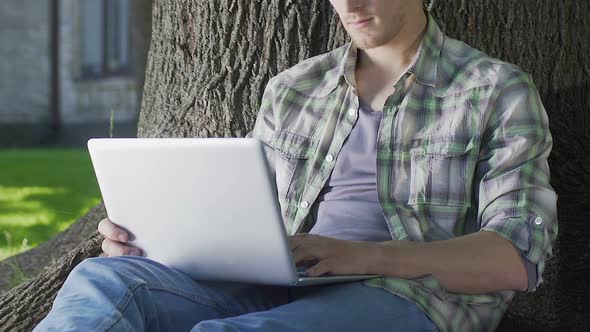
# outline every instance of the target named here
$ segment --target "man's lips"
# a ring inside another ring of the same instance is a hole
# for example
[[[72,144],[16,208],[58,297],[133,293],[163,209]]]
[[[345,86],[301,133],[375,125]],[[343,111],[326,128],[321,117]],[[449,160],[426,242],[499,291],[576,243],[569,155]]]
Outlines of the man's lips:
[[[348,24],[354,27],[361,27],[367,24],[374,18],[372,17],[368,18],[358,19],[353,21],[349,21],[349,23]]]

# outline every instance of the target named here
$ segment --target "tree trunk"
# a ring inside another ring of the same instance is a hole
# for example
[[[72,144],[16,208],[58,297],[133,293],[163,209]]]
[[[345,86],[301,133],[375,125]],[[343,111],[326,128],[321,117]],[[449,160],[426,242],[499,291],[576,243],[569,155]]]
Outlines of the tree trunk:
[[[138,106],[141,102],[141,97],[143,94],[143,88],[145,77],[145,70],[147,62],[147,57],[151,36],[151,28],[152,0],[130,0],[130,11],[132,14],[130,18],[131,42],[131,53],[133,72],[138,89]]]
[[[518,65],[533,76],[550,117],[554,148],[550,161],[553,184],[559,195],[560,234],[555,249],[556,257],[549,262],[544,276],[545,282],[536,293],[517,295],[499,329],[506,331],[529,331],[554,330],[587,331],[589,326],[590,298],[590,246],[587,240],[590,230],[587,220],[590,216],[590,173],[585,167],[590,161],[587,149],[590,145],[589,123],[590,115],[590,43],[590,6],[587,1],[554,2],[549,0],[485,1],[446,0],[435,4],[434,13],[446,33],[494,56]],[[243,136],[253,125],[264,87],[270,77],[305,58],[331,50],[345,42],[346,36],[328,2],[321,0],[294,1],[278,0],[246,1],[227,0],[207,1],[159,1],[154,2],[152,21],[153,30],[138,130],[138,137],[216,137]],[[0,298],[0,331],[29,330],[45,315],[57,290],[71,269],[85,256],[99,252],[100,237],[94,235],[34,279],[12,290]],[[99,219],[94,215],[91,219],[95,222]]]

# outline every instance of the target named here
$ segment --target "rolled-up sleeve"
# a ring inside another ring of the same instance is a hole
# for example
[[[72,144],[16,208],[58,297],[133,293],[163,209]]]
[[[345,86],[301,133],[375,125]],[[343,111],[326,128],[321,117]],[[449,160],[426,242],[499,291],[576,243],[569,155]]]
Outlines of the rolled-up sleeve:
[[[529,75],[515,69],[498,91],[494,102],[491,106],[485,124],[476,174],[479,186],[478,205],[478,220],[481,231],[493,231],[510,241],[519,251],[524,260],[536,267],[536,276],[530,276],[533,269],[527,268],[530,280],[535,280],[534,285],[529,284],[528,292],[534,290],[541,282],[546,260],[552,255],[552,249],[558,230],[556,204],[557,196],[549,183],[550,173],[547,160],[552,147],[552,140],[548,124],[548,118],[538,92]]]

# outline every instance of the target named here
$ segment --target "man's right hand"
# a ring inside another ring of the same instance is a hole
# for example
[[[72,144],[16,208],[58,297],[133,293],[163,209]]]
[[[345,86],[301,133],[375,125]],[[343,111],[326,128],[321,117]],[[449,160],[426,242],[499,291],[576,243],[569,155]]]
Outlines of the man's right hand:
[[[102,249],[106,256],[115,256],[128,255],[141,256],[141,250],[136,247],[128,245],[129,236],[128,232],[117,226],[109,219],[105,218],[99,222],[98,227],[99,232],[106,237],[102,244]]]

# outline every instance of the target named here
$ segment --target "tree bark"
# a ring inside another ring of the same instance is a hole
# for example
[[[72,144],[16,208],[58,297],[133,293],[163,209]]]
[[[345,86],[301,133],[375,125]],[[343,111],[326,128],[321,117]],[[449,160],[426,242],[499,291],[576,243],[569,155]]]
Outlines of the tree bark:
[[[66,230],[50,240],[22,254],[11,257],[0,263],[0,296],[9,289],[14,287],[19,277],[17,271],[26,278],[31,278],[44,271],[47,267],[55,264],[62,257],[79,245],[82,240],[87,238],[95,232],[99,221],[106,217],[106,211],[102,203],[94,207],[84,216],[77,221]],[[0,309],[0,316],[2,318],[2,309]],[[0,299],[0,308],[2,307],[2,302]],[[0,331],[2,325],[0,320]]]
[[[131,43],[131,55],[133,72],[138,89],[137,90],[138,106],[141,102],[141,98],[143,94],[143,87],[145,79],[145,70],[147,62],[147,56],[149,48],[151,36],[152,0],[131,0],[129,5],[131,14],[130,21]]]
[[[305,58],[331,50],[345,42],[345,33],[327,1],[306,1],[299,4],[283,0],[270,1],[193,1],[155,2],[153,17],[153,30],[145,91],[138,128],[138,137],[243,137],[253,125],[265,85],[269,78]]]
[[[589,152],[590,142],[590,42],[590,4],[586,1],[555,2],[550,0],[484,1],[449,0],[435,3],[434,15],[446,33],[494,56],[516,64],[533,76],[549,115],[555,146],[550,161],[553,184],[560,198],[558,203],[560,231],[554,259],[550,260],[544,275],[545,283],[534,293],[517,295],[499,329],[505,331],[536,331],[549,330],[587,331],[590,325],[590,245],[587,239],[590,234],[590,198],[590,172],[585,168],[590,162]],[[195,1],[184,0],[168,1],[159,0],[154,3],[152,21],[153,29],[138,129],[138,137],[217,137],[244,136],[253,125],[264,87],[269,78],[305,58],[331,50],[346,41],[346,35],[327,1],[318,0],[296,1],[279,0],[239,1],[235,0]],[[94,235],[35,278],[0,297],[0,331],[28,330],[43,318],[64,278],[83,256],[96,254],[99,250],[99,237]]]

